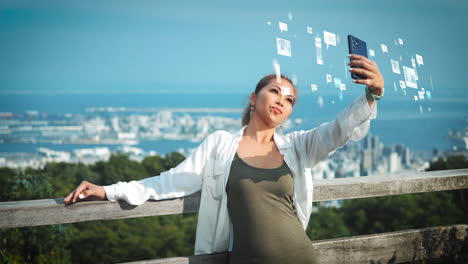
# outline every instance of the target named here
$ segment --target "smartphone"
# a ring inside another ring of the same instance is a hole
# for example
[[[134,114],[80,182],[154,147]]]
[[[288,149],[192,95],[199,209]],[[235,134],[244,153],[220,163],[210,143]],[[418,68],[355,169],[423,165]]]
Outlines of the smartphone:
[[[348,35],[348,44],[349,54],[356,54],[364,56],[367,58],[368,57],[367,52],[367,47],[366,42],[354,36],[350,35]],[[365,79],[367,78],[363,75],[359,74],[351,73],[351,77],[354,79]],[[352,66],[350,67],[357,68],[361,68],[363,67],[357,66]]]

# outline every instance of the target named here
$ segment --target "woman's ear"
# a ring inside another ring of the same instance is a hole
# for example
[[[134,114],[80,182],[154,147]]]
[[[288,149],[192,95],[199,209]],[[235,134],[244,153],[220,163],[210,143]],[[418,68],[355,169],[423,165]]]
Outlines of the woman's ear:
[[[250,105],[254,106],[255,104],[256,96],[255,92],[251,92],[253,93],[250,95],[249,101]]]

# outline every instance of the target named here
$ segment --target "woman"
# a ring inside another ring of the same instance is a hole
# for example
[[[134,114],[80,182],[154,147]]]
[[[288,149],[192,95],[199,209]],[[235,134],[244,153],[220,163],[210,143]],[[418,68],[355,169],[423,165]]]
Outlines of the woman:
[[[354,80],[355,83],[366,85],[366,94],[359,97],[338,116],[335,121],[327,123],[308,131],[294,131],[282,137],[274,132],[290,116],[297,98],[296,89],[290,80],[283,75],[279,83],[273,75],[269,75],[260,80],[255,90],[250,96],[250,101],[242,120],[244,126],[236,133],[232,134],[220,130],[209,135],[198,148],[178,166],[155,177],[126,183],[122,182],[104,187],[84,182],[65,198],[65,203],[69,204],[83,199],[90,200],[124,200],[133,205],[139,205],[150,199],[160,200],[185,196],[201,190],[201,196],[195,246],[195,254],[207,254],[216,252],[231,251],[229,263],[316,263],[315,254],[311,242],[305,234],[312,208],[312,181],[311,168],[320,161],[326,158],[349,140],[360,140],[366,135],[369,128],[370,120],[376,117],[376,100],[380,99],[384,91],[384,81],[375,62],[358,55],[350,55],[350,65],[362,68],[349,68],[350,72],[365,75],[365,80]]]

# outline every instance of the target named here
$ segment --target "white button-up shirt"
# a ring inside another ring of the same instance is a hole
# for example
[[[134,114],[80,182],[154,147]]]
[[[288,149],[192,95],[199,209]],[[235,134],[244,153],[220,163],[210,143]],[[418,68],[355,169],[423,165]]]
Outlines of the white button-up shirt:
[[[225,189],[227,183],[231,165],[246,126],[243,126],[238,132],[233,134],[220,130],[211,134],[178,166],[156,176],[137,181],[121,182],[104,187],[108,200],[116,200],[121,199],[133,205],[139,205],[150,199],[159,200],[186,196],[202,190],[196,234],[195,254],[208,254],[232,249],[233,231],[227,207],[227,196]],[[376,101],[370,108],[365,95],[361,95],[331,122],[325,123],[311,130],[294,131],[283,136],[274,133],[274,141],[288,166],[291,170],[294,181],[294,205],[299,219],[304,229],[307,228],[312,209],[313,185],[311,170],[317,163],[328,157],[349,140],[360,140],[366,135],[370,126],[370,120],[375,118],[377,114],[377,105]]]

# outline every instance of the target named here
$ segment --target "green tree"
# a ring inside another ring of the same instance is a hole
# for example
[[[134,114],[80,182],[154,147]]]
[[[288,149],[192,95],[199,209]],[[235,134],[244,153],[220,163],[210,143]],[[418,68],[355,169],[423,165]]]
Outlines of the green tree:
[[[148,174],[148,175],[155,176],[160,175],[160,173],[165,171],[166,167],[164,163],[164,158],[158,155],[154,155],[156,156],[149,156],[145,158],[142,162],[143,167],[145,168]]]
[[[343,212],[339,208],[329,207],[324,207],[319,205],[317,212],[312,214],[308,227],[306,231],[307,234],[311,240],[331,239],[334,238],[346,237],[350,235],[350,232],[344,222]]]
[[[93,183],[100,185],[106,185],[113,184],[119,181],[126,181],[138,180],[149,177],[149,176],[145,168],[139,162],[128,159],[130,158],[126,155],[121,154],[117,155],[111,155],[109,161],[105,162],[102,161],[97,163],[91,167],[92,171],[96,173],[100,177]]]
[[[436,161],[431,163],[427,171],[447,170],[456,169],[461,169],[468,168],[468,159],[463,155],[456,155],[454,156],[450,156],[446,158],[440,158]],[[462,190],[457,190],[452,192],[454,199],[455,203],[465,212],[465,219],[468,219],[468,192],[467,188]]]

